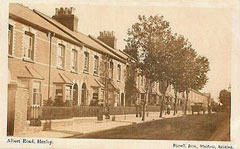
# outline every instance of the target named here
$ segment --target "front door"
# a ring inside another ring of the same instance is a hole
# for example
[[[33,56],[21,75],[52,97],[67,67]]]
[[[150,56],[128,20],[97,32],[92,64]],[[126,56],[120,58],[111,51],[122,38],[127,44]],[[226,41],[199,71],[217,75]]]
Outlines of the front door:
[[[124,106],[124,93],[121,93],[121,106]]]
[[[78,105],[78,85],[75,83],[73,87],[73,105]]]
[[[81,103],[82,105],[86,105],[86,100],[87,96],[86,98],[87,94],[87,90],[85,82],[82,86],[82,90]]]

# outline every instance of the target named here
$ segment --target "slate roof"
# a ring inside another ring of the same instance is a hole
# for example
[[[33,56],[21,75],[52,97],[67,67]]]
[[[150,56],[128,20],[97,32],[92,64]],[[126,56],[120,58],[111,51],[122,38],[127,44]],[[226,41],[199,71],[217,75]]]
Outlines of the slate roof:
[[[101,40],[95,39],[94,38],[96,37],[91,36],[91,37],[79,32],[73,31],[63,25],[57,21],[46,15],[36,10],[32,10],[20,4],[16,4],[12,3],[9,6],[9,10],[10,18],[13,18],[19,20],[24,22],[22,23],[29,23],[36,27],[44,29],[46,31],[53,32],[59,36],[63,37],[75,43],[86,46],[87,47],[98,52],[110,55],[113,58],[119,60],[123,62],[127,59],[127,56],[115,49],[113,49],[100,41]]]
[[[119,51],[121,50],[115,49],[114,49],[103,42],[97,38],[91,35],[88,36],[95,41],[103,46],[108,49],[113,53],[125,59],[129,58],[124,54],[121,52]]]
[[[58,73],[57,77],[53,79],[55,80],[52,82],[57,83],[68,84],[72,84],[73,82],[70,78],[66,77],[68,76],[62,73]]]
[[[19,75],[18,76],[18,77],[25,78],[37,79],[44,80],[44,77],[35,69],[33,67],[25,66],[24,69],[22,69]]]
[[[30,9],[19,4],[15,4],[11,3],[9,6],[9,12],[10,18],[12,18],[16,19],[25,23],[29,23],[35,27],[41,28],[45,30],[50,32],[54,32],[59,35],[63,37],[67,38],[75,42],[79,42],[78,41],[74,39],[70,36],[62,31],[62,30],[51,24],[41,17],[35,13],[33,12],[35,11],[31,10]]]

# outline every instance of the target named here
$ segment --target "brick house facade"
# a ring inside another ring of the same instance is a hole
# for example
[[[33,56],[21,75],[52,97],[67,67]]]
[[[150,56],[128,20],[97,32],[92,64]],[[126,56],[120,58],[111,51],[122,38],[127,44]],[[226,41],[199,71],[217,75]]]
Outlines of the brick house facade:
[[[9,84],[15,84],[24,88],[29,91],[29,97],[27,100],[27,106],[42,106],[48,103],[49,99],[59,104],[72,105],[88,105],[92,104],[94,100],[104,104],[107,100],[110,106],[122,106],[125,104],[124,89],[125,79],[124,74],[126,67],[126,63],[127,57],[118,50],[111,47],[100,40],[92,36],[87,36],[78,32],[76,27],[77,20],[74,15],[73,8],[60,9],[56,9],[56,14],[51,18],[35,10],[31,10],[19,4],[10,4],[9,15],[9,50],[8,54]],[[60,21],[58,22],[55,17],[59,18],[68,16],[73,17],[67,20],[69,24],[67,25]],[[110,31],[100,37],[108,38]],[[113,72],[111,74],[105,72]],[[74,27],[69,27],[69,25]]]

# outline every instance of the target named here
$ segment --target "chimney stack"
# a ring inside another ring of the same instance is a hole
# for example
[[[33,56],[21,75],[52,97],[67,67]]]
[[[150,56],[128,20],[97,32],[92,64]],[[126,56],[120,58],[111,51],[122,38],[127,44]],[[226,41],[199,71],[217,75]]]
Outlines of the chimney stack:
[[[115,38],[115,32],[113,31],[104,31],[99,33],[101,34],[98,36],[98,39],[105,43],[106,44],[114,49],[116,49],[117,43],[117,38]]]
[[[51,17],[62,24],[73,31],[77,31],[78,23],[78,19],[76,15],[75,17],[75,8],[71,7],[70,8],[66,8],[60,7],[62,8],[55,8],[55,15]]]

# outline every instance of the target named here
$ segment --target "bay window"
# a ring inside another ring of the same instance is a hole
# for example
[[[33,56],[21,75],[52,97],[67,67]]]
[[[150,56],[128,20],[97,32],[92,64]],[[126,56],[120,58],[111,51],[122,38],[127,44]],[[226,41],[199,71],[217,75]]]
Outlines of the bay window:
[[[71,99],[71,86],[65,86],[65,99],[66,101],[70,101]]]
[[[56,100],[61,101],[63,101],[63,85],[56,85],[56,92],[55,96]]]
[[[33,84],[33,105],[37,105],[41,106],[42,104],[42,99],[41,86],[41,82],[37,81],[34,81]]]

